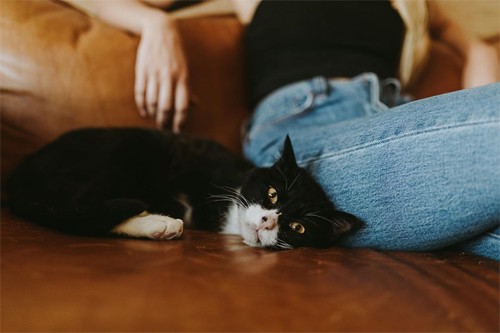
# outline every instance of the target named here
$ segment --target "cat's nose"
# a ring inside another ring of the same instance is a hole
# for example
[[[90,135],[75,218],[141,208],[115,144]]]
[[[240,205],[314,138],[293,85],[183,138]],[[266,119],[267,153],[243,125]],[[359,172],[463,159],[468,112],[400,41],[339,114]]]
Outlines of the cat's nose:
[[[271,230],[275,228],[277,224],[277,220],[278,219],[267,216],[263,216],[262,219],[261,224],[258,229],[258,230],[262,229]]]

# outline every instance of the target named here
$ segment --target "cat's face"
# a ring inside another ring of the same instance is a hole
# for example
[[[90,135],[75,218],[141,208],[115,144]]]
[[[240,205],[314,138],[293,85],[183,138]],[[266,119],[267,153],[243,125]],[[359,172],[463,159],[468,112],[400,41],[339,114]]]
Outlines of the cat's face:
[[[239,209],[239,220],[241,232],[245,242],[249,245],[277,249],[285,249],[305,246],[318,247],[325,247],[332,244],[337,238],[359,226],[359,220],[352,215],[335,210],[334,206],[328,199],[325,193],[316,181],[309,175],[305,169],[298,167],[290,140],[287,135],[282,155],[271,168],[256,168],[249,173],[241,189],[241,193],[246,201],[245,205]]]

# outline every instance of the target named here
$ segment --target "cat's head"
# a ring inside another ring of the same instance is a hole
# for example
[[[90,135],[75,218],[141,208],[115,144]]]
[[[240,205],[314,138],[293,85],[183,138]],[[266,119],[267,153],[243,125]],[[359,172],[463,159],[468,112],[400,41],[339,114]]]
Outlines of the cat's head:
[[[297,165],[291,141],[287,135],[281,156],[271,168],[256,168],[249,173],[241,189],[241,193],[246,201],[245,205],[239,209],[239,220],[241,232],[245,242],[249,245],[277,249],[286,249],[306,246],[315,247],[325,247],[332,244],[338,237],[355,229],[360,225],[360,221],[353,215],[336,210],[319,184],[309,175],[307,171]]]

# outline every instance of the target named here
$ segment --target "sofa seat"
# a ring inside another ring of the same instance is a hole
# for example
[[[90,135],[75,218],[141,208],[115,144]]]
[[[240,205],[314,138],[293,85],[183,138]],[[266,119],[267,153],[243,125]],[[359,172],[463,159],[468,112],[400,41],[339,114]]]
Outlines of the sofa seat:
[[[106,239],[71,236],[42,228],[12,216],[3,208],[1,213],[2,255],[2,330],[14,332],[135,331],[140,332],[175,331],[280,331],[309,332],[313,331],[444,332],[499,331],[499,263],[462,252],[413,253],[333,248],[322,250],[306,248],[277,252],[247,246],[236,236],[187,230],[180,240],[167,242],[131,239]]]

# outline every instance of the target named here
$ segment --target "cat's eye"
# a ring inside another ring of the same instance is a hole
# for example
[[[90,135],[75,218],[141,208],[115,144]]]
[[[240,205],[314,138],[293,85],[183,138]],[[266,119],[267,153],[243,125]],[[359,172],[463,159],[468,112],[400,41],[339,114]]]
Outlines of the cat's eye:
[[[301,224],[297,222],[293,222],[289,225],[292,230],[298,233],[303,234],[305,231],[305,227]]]
[[[278,200],[278,194],[275,188],[271,187],[268,190],[267,195],[269,200],[272,205],[275,205]]]

